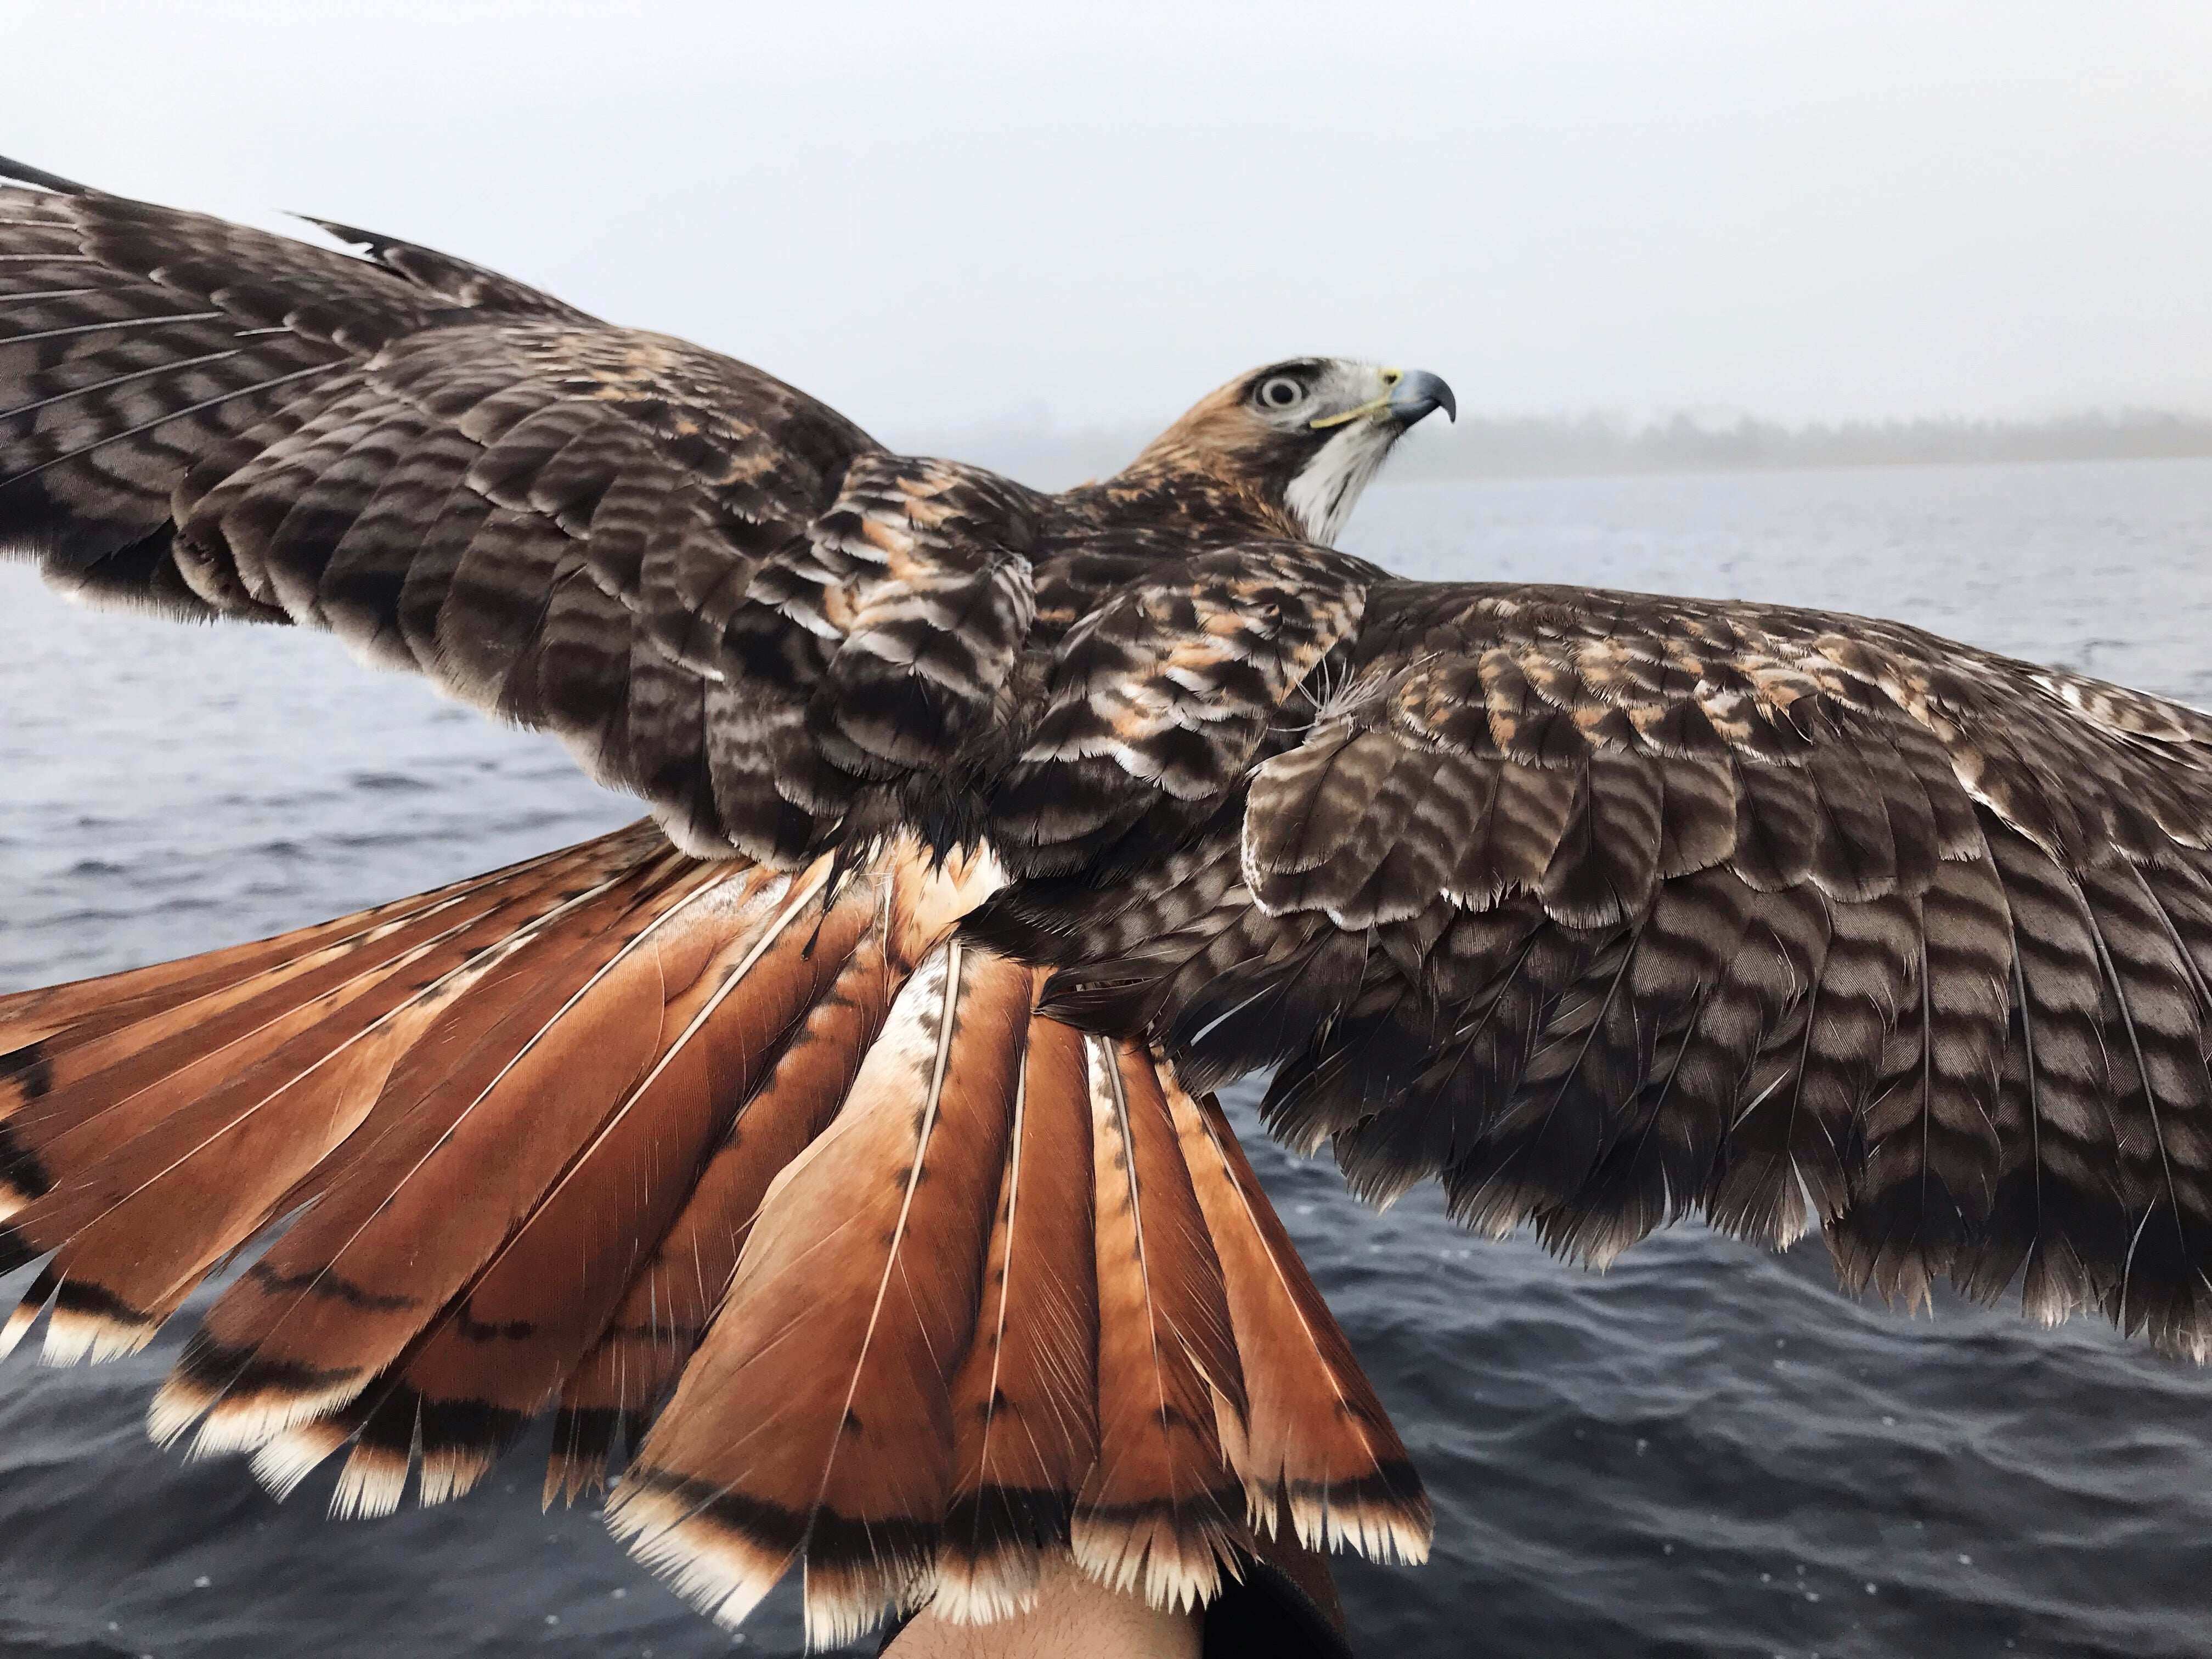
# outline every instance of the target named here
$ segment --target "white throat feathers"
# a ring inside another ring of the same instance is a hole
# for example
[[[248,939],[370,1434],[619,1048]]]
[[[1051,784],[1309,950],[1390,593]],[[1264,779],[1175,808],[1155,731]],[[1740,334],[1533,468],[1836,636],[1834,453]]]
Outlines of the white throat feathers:
[[[1360,496],[1401,433],[1395,422],[1387,419],[1361,418],[1344,425],[1291,482],[1284,498],[1307,538],[1317,544],[1333,546]]]

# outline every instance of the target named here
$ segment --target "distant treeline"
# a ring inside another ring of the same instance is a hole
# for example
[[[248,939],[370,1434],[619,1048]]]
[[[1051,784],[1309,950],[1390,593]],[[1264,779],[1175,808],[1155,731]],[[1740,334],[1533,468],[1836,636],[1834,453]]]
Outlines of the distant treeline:
[[[1465,417],[1455,427],[1426,428],[1396,457],[1388,476],[1401,481],[1685,471],[2212,457],[2212,417],[2154,410],[2125,410],[2024,422],[1930,419],[1797,425],[1748,418],[1718,422],[1683,415],[1644,422],[1616,416]],[[1040,487],[1059,488],[1116,471],[1140,448],[1149,431],[1059,433],[1042,422],[1000,424],[935,447],[938,452],[996,468]]]

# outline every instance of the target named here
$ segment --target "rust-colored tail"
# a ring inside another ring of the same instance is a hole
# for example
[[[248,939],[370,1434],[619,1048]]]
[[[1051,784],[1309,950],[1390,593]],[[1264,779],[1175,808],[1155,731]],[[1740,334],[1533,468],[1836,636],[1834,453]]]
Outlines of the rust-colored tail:
[[[703,1607],[733,1623],[795,1562],[804,1565],[810,1638],[843,1641],[896,1606],[988,1621],[1028,1605],[1046,1552],[1070,1549],[1091,1574],[1168,1606],[1208,1600],[1255,1529],[1389,1557],[1425,1553],[1429,1511],[1401,1447],[1212,1099],[1192,1097],[1150,1049],[1080,1035],[1035,1012],[1038,973],[957,938],[957,921],[992,885],[988,858],[939,866],[901,842],[860,866],[787,872],[689,859],[643,825],[475,880],[264,943],[0,1000],[0,1267],[49,1260],[0,1336],[11,1347],[46,1310],[50,1363],[135,1351],[212,1268],[289,1218],[258,1261],[217,1300],[152,1407],[156,1437],[243,1452],[279,1494],[343,1450],[335,1511],[386,1513],[414,1474],[424,1504],[465,1492],[535,1414],[558,1407],[547,1502],[599,1489],[620,1437],[633,1449],[609,1522]]]

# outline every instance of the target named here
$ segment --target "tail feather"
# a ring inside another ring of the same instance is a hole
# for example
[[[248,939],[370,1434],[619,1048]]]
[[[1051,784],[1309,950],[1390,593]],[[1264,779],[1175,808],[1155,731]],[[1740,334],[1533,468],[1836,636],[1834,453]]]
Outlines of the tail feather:
[[[610,1509],[611,1522],[645,1559],[676,1566],[678,1583],[729,1623],[741,1618],[804,1552],[809,1640],[847,1641],[923,1586],[952,1486],[951,1387],[974,1328],[982,1255],[1015,1085],[1016,1033],[1026,1019],[1034,978],[1026,968],[952,942],[933,951],[902,988],[836,1122],[778,1177],[714,1325]]]
[[[661,1018],[666,1041],[643,1079],[628,1092],[530,1215],[416,1348],[400,1377],[422,1397],[425,1501],[436,1478],[455,1493],[474,1482],[500,1449],[550,1401],[607,1324],[641,1260],[663,1237],[710,1146],[727,1127],[763,1056],[758,1027],[772,1034],[803,1018],[851,950],[867,919],[865,902],[842,902],[809,935],[830,872],[819,866],[799,882],[763,881],[686,981],[663,963],[671,990]]]
[[[40,1154],[76,1172],[57,1182],[16,1219],[16,1238],[26,1251],[65,1238],[49,1270],[62,1280],[63,1295],[47,1340],[50,1356],[82,1320],[97,1322],[102,1341],[143,1340],[213,1264],[282,1212],[288,1195],[367,1116],[399,1054],[421,1036],[443,1002],[475,977],[465,967],[435,977],[429,990],[415,993],[400,978],[422,965],[418,958],[361,976],[344,999],[325,995],[271,1025],[281,1042],[237,1073],[221,1074],[238,1045],[221,1048],[44,1144]]]
[[[309,1445],[283,1436],[271,1440],[258,1449],[256,1460],[274,1460],[291,1452],[299,1462],[299,1454],[336,1436],[342,1445],[349,1436],[352,1448],[335,1484],[329,1509],[335,1519],[371,1519],[392,1514],[399,1505],[416,1452],[419,1401],[410,1395],[395,1392],[376,1401],[358,1399],[325,1418],[302,1424]]]
[[[142,1345],[207,1271],[288,1208],[295,1186],[362,1121],[396,1060],[437,1012],[474,979],[467,957],[514,925],[477,918],[427,942],[418,937],[392,958],[380,951],[382,927],[352,935],[380,941],[347,983],[321,988],[295,983],[289,994],[307,1000],[286,1013],[264,1007],[258,1031],[210,1017],[141,1048],[132,1063],[71,1072],[14,1121],[19,1194],[27,1163],[37,1165],[34,1191],[0,1237],[0,1261],[11,1264],[58,1249],[34,1293],[56,1298],[46,1344],[50,1360],[127,1352]],[[197,997],[168,1010],[188,1017],[205,1011]],[[110,1030],[98,1042],[112,1046],[128,1030]],[[250,998],[261,1001],[283,994],[265,985]],[[12,1326],[19,1332],[29,1321],[21,1309]]]
[[[418,981],[465,961],[470,952],[514,933],[520,919],[556,903],[563,860],[552,860],[495,884],[474,884],[432,903],[387,908],[366,927],[341,922],[311,931],[304,947],[264,958],[243,947],[236,953],[251,970],[182,976],[143,997],[120,996],[59,1030],[52,1022],[80,999],[74,994],[48,1005],[40,991],[23,994],[15,1018],[0,1010],[0,1044],[13,1044],[0,1061],[0,1126],[7,1145],[0,1212],[19,1209],[51,1192],[60,1171],[82,1170],[106,1149],[118,1147],[218,1085],[234,1091],[248,1073],[326,1020],[356,1017],[364,1030],[417,990]],[[309,1057],[333,1051],[352,1033],[336,1029],[299,1047]]]
[[[540,856],[418,895],[273,937],[123,972],[0,996],[0,1055],[60,1035],[78,1042],[129,1027],[185,1001],[309,955],[326,946],[369,936],[383,927],[443,906],[472,893],[495,892],[501,898],[511,897],[532,872],[576,866],[605,852],[600,841]],[[640,837],[635,829],[623,835]]]
[[[793,882],[763,872],[726,882],[705,904],[691,936],[661,947],[663,1044],[642,1079],[617,1103],[526,1219],[374,1387],[415,1401],[423,1503],[462,1495],[553,1396],[610,1320],[640,1261],[660,1241],[714,1139],[726,1129],[763,1058],[763,1036],[801,1018],[849,951],[868,919],[866,902],[846,901],[817,920],[826,865]]]
[[[273,938],[127,972],[0,997],[0,1041],[13,1047],[35,1041],[46,1050],[49,1087],[66,1085],[73,1078],[51,1068],[62,1055],[75,1055],[78,1076],[140,1051],[180,1030],[194,1030],[204,1045],[216,1035],[199,1029],[210,1015],[296,975],[343,961],[356,949],[389,939],[398,931],[430,919],[437,930],[494,908],[522,909],[563,884],[576,891],[658,850],[639,826],[625,831],[422,894]],[[166,1018],[187,1004],[198,1005],[192,1015]]]
[[[661,980],[656,944],[694,917],[705,880],[665,859],[648,863],[518,944],[485,977],[510,974],[527,987],[511,1004],[489,994],[459,1000],[407,1054],[359,1134],[366,1142],[318,1203],[215,1304],[154,1406],[155,1434],[171,1439],[199,1418],[201,1450],[253,1449],[285,1428],[348,1402],[425,1328],[547,1188],[603,1115],[605,1105],[641,1076],[658,1045]]]
[[[845,1640],[894,1604],[987,1623],[1028,1606],[1053,1555],[1164,1607],[1206,1601],[1260,1534],[1418,1558],[1428,1511],[1394,1433],[1211,1098],[1192,1097],[1155,1051],[1077,1032],[1039,1010],[1040,970],[957,939],[957,923],[997,879],[990,859],[939,860],[902,841],[794,874],[690,860],[645,827],[277,939],[0,1001],[0,1263],[50,1259],[0,1334],[1,1352],[46,1316],[49,1359],[105,1358],[141,1346],[216,1264],[292,1219],[211,1310],[153,1407],[158,1438],[200,1425],[195,1450],[251,1449],[256,1474],[279,1495],[342,1454],[331,1507],[340,1516],[388,1513],[416,1476],[424,1503],[466,1492],[532,1416],[558,1401],[546,1501],[599,1489],[622,1437],[634,1464],[610,1506],[610,1524],[696,1599],[732,1623],[794,1562],[803,1565],[810,1640]]]
[[[627,1428],[635,1446],[644,1419],[665,1398],[699,1344],[726,1290],[771,1182],[832,1121],[888,1012],[897,981],[878,934],[860,939],[829,989],[779,1045],[763,1041],[773,1064],[702,1170],[664,1238],[631,1282],[615,1315],[568,1379],[562,1393],[544,1498],[573,1499],[601,1486],[617,1430]]]
[[[1351,1547],[1375,1559],[1425,1560],[1433,1518],[1407,1454],[1271,1206],[1216,1101],[1190,1097],[1165,1066],[1159,1073],[1199,1200],[1220,1256],[1224,1289],[1249,1398],[1247,1434],[1231,1458],[1245,1486],[1252,1526],[1272,1537],[1286,1520],[1301,1544],[1314,1550]]]
[[[1141,1048],[1094,1036],[1085,1039],[1093,1127],[1099,1328],[1098,1375],[1100,1454],[1079,1496],[1071,1534],[1076,1559],[1096,1577],[1122,1592],[1139,1590],[1156,1607],[1199,1606],[1218,1592],[1221,1571],[1249,1540],[1241,1517],[1243,1497],[1224,1446],[1241,1441],[1244,1394],[1219,1269],[1149,1055]]]
[[[972,1345],[952,1391],[957,1475],[938,1560],[935,1611],[961,1621],[982,1622],[1009,1616],[1033,1604],[1045,1551],[1067,1543],[1077,1497],[1097,1456],[1097,1293],[1089,1094],[1084,1038],[1058,1021],[1031,1015],[985,1273],[983,1303]]]

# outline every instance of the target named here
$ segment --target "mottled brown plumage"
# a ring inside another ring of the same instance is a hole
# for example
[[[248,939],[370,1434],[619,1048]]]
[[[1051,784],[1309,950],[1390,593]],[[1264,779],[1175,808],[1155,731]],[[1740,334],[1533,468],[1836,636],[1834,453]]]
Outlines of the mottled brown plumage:
[[[1017,889],[994,903],[980,930],[1066,964],[1047,1001],[1087,1024],[1146,1023],[1200,1082],[1282,1060],[1267,1105],[1278,1130],[1308,1146],[1330,1135],[1354,1184],[1379,1196],[1438,1174],[1463,1219],[1498,1230],[1530,1219],[1556,1248],[1599,1261],[1673,1217],[1702,1210],[1727,1229],[1778,1243],[1825,1226],[1844,1281],[1917,1301],[1937,1274],[1995,1295],[2035,1255],[2027,1299],[2047,1317],[2090,1302],[2172,1350],[2203,1357],[2208,1336],[2212,1142],[2206,1135],[2205,844],[2212,725],[2190,710],[1880,623],[1778,609],[1532,587],[1439,587],[1386,580],[1367,586],[1358,640],[1338,652],[1309,727],[1254,769],[1244,802],[1209,827],[1245,884],[1098,961],[1084,915],[1124,901],[1069,893],[1072,921]],[[2046,1167],[2048,1134],[2101,1136],[2102,1155]]]
[[[2171,703],[1862,617],[1543,586],[1407,583],[1328,545],[1392,441],[1450,395],[1433,378],[1305,358],[1255,371],[1207,398],[1114,479],[1052,496],[958,463],[895,456],[799,392],[683,342],[615,327],[448,256],[335,226],[353,257],[1,168],[0,285],[0,541],[93,600],[317,627],[489,713],[559,732],[593,775],[645,798],[649,826],[269,943],[0,1000],[0,1261],[47,1261],[4,1340],[50,1313],[48,1353],[99,1358],[138,1347],[219,1260],[298,1218],[215,1305],[155,1407],[156,1431],[245,1450],[279,1491],[343,1451],[342,1511],[459,1496],[536,1413],[559,1409],[547,1498],[594,1491],[628,1440],[614,1523],[704,1603],[733,1618],[797,1562],[816,1635],[842,1638],[893,1605],[989,1620],[1024,1605],[1051,1551],[1165,1605],[1204,1599],[1267,1535],[1418,1557],[1429,1515],[1401,1447],[1205,1090],[1263,1069],[1270,1126],[1380,1200],[1435,1176],[1462,1220],[1597,1262],[1683,1215],[1771,1244],[1821,1228],[1844,1284],[1916,1302],[1940,1276],[2050,1320],[2091,1305],[2178,1354],[2212,1345],[2212,720]]]

